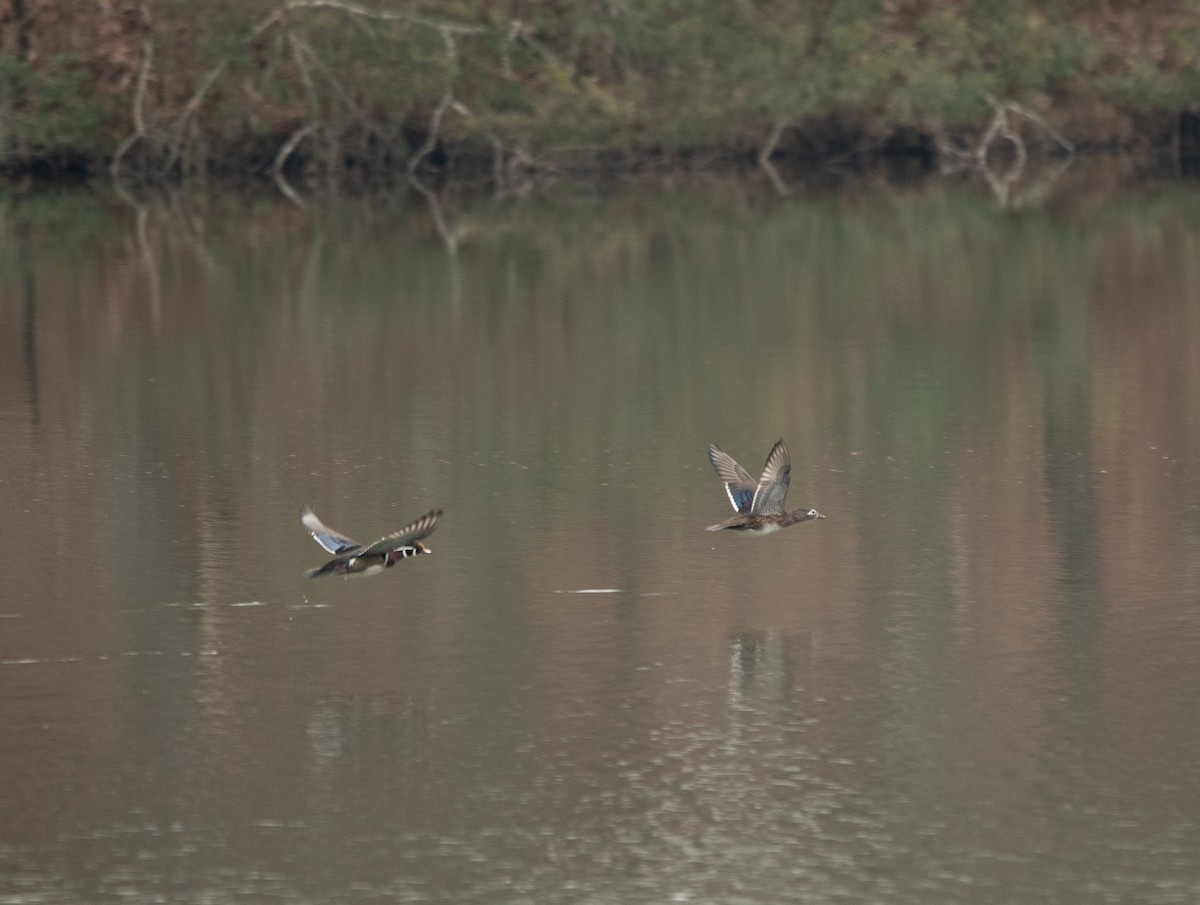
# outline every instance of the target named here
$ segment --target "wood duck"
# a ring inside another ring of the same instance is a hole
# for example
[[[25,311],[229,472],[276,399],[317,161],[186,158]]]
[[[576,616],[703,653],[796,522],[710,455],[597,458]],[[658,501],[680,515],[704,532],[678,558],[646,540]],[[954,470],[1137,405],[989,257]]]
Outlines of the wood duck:
[[[802,521],[826,518],[815,509],[801,508],[788,512],[783,508],[790,482],[790,458],[784,442],[780,439],[770,451],[760,480],[756,483],[750,476],[733,458],[713,444],[709,445],[708,452],[711,465],[724,484],[728,496],[737,514],[723,522],[707,527],[708,532],[726,529],[747,532],[753,535],[765,535]]]
[[[420,542],[436,529],[442,516],[442,510],[430,511],[403,528],[369,545],[362,545],[324,525],[309,506],[305,506],[300,513],[300,521],[320,546],[330,553],[334,554],[334,558],[322,566],[305,573],[306,577],[315,578],[331,575],[357,576],[378,574],[403,559],[433,552]]]

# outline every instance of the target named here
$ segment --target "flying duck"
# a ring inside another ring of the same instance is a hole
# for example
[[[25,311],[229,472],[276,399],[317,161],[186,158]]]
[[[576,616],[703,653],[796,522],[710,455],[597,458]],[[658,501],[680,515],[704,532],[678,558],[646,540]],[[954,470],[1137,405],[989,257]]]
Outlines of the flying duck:
[[[761,478],[757,483],[749,475],[734,459],[714,444],[708,445],[709,462],[723,483],[730,501],[737,514],[718,524],[707,527],[708,532],[726,529],[746,532],[753,535],[765,535],[802,521],[826,518],[815,509],[802,508],[787,512],[783,506],[790,484],[790,457],[783,441],[779,440],[768,455]]]
[[[369,545],[362,545],[325,526],[314,513],[311,507],[306,505],[300,513],[300,521],[319,545],[334,556],[328,563],[305,573],[306,577],[315,578],[333,574],[349,576],[377,574],[409,557],[433,552],[420,542],[436,529],[442,516],[442,510],[430,511],[403,528]]]

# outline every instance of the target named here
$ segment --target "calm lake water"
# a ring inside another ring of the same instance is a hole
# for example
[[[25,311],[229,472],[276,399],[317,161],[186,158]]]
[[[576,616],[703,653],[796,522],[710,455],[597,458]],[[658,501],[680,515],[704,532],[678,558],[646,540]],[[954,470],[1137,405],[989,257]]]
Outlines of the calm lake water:
[[[1021,211],[1005,210],[974,183],[895,187],[881,180],[775,200],[760,186],[715,178],[676,188],[559,189],[519,200],[446,196],[440,222],[418,194],[367,198],[307,212],[276,198],[155,198],[137,212],[104,190],[0,204],[0,860],[0,903],[675,903],[1197,903],[1200,889],[1200,196],[1194,183],[1064,189]],[[715,441],[755,474],[780,436],[792,451],[791,506],[814,505],[829,517],[759,539],[702,530],[732,513],[705,454]],[[368,580],[302,578],[327,558],[297,522],[306,501],[332,526],[368,542],[435,506],[447,512],[426,555]]]

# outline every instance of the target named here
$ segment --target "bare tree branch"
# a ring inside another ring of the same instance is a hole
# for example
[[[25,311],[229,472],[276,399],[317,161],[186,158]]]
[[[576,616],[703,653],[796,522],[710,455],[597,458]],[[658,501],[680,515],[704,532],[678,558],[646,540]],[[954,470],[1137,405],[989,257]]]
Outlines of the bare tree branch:
[[[320,120],[320,104],[314,83],[305,60],[306,46],[302,46],[301,40],[289,31],[288,40],[290,53],[300,75],[301,82],[304,88],[311,116],[316,120]]]
[[[509,34],[509,40],[519,39],[534,50],[552,65],[574,75],[575,67],[562,62],[553,52],[534,37],[534,31],[532,27],[526,24],[519,19],[513,19],[510,25]]]
[[[1069,154],[1074,154],[1075,149],[1073,144],[1045,121],[1042,117],[1025,107],[1014,102],[1009,102],[1004,105],[1008,110],[1028,120],[1038,126],[1053,139]]]
[[[354,116],[358,120],[366,126],[369,119],[366,113],[358,104],[331,70],[307,42],[293,34],[292,39],[295,46],[312,68],[318,71],[329,84],[342,103]]]
[[[487,26],[462,23],[387,9],[377,9],[347,0],[284,0],[275,9],[253,24],[238,42],[238,47],[246,47],[296,12],[330,10],[348,15],[354,20],[393,22],[437,31],[444,42],[449,69],[445,89],[431,116],[429,134],[409,166],[414,169],[437,145],[444,113],[452,109],[466,113],[466,108],[453,97],[457,73],[457,49],[454,37],[488,32]],[[306,94],[313,124],[294,133],[280,150],[276,160],[277,167],[287,160],[300,140],[315,131],[321,118],[320,99],[310,66],[320,70],[342,102],[370,132],[369,118],[307,44],[292,31],[287,36],[294,61]],[[161,168],[163,173],[170,172],[178,163],[197,116],[213,88],[235,59],[232,51],[221,58],[205,73],[171,125],[169,139],[164,142],[166,153]],[[122,159],[137,142],[148,137],[144,113],[146,86],[152,58],[149,39],[143,44],[143,61],[133,99],[134,133],[122,142],[115,154],[111,170],[114,178],[118,177]]]
[[[1010,115],[1026,119],[1052,138],[1067,152],[1066,164],[1070,163],[1074,153],[1073,145],[1064,137],[1031,111],[1013,102],[998,103],[992,100],[995,111],[991,122],[970,157],[981,172],[1000,204],[1006,207],[1021,202],[1021,195],[1013,192],[1024,175],[1029,158],[1025,140],[1010,120]],[[1010,143],[1013,149],[1013,160],[1002,170],[995,170],[990,161],[990,150],[998,138]],[[1035,180],[1035,188],[1040,188],[1052,181],[1066,166],[1062,166],[1049,179]],[[1032,189],[1023,194],[1031,195]]]
[[[438,20],[393,10],[377,10],[344,0],[287,0],[284,7],[288,10],[329,8],[337,10],[354,16],[385,21],[399,21],[435,29],[444,32],[448,31],[459,34],[482,34],[486,29],[482,26],[469,25],[442,20]]]
[[[232,55],[226,55],[205,75],[197,89],[185,105],[175,124],[175,136],[163,171],[169,171],[178,160],[185,135],[193,117],[199,109],[209,91],[232,60]],[[286,8],[280,8],[260,20],[239,43],[243,46],[251,43],[284,18]]]
[[[430,125],[425,141],[409,161],[408,168],[410,176],[414,174],[421,161],[435,149],[440,138],[441,123],[446,111],[455,105],[454,88],[457,72],[457,49],[452,30],[444,29],[441,33],[443,39],[448,68],[445,87],[442,96],[430,117]],[[464,110],[461,105],[456,105]]]
[[[307,209],[307,205],[282,173],[287,161],[298,145],[307,137],[314,132],[316,127],[312,124],[306,124],[295,131],[280,149],[275,158],[272,168],[273,179],[285,196],[302,209]]]
[[[760,150],[758,156],[758,164],[764,171],[778,194],[782,197],[790,195],[791,191],[778,172],[771,161],[771,157],[774,152],[783,133],[791,125],[787,117],[780,117],[773,125],[766,141]]]
[[[110,172],[114,182],[118,181],[123,157],[138,141],[146,138],[146,128],[144,114],[144,101],[152,57],[153,47],[150,37],[145,37],[142,43],[142,59],[135,88],[131,114],[134,127],[134,132],[122,142],[115,153],[110,166]]]

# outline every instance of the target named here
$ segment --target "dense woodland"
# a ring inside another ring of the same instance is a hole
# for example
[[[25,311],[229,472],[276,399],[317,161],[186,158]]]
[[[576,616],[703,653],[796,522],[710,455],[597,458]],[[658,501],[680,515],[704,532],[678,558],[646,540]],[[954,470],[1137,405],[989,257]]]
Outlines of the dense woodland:
[[[1200,0],[430,0],[0,0],[0,170],[10,174],[87,175],[113,171],[130,180],[285,174],[344,183],[399,172],[486,173],[500,181],[525,173],[709,164],[732,159],[778,163],[907,154],[928,162],[977,158],[1004,140],[1020,154],[1099,148],[1152,152],[1180,160],[1200,153]]]

